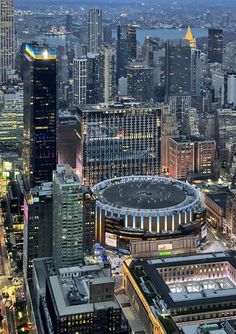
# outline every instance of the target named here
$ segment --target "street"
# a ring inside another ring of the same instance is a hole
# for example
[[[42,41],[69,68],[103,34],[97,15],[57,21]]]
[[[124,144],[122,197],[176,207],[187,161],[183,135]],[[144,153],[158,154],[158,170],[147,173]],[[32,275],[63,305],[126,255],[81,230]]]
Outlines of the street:
[[[14,312],[13,306],[10,310],[6,306],[6,301],[4,297],[2,296],[2,292],[3,290],[7,291],[9,287],[12,287],[12,283],[10,279],[9,279],[11,274],[10,271],[10,267],[6,249],[5,241],[4,236],[4,227],[2,223],[2,215],[0,210],[0,250],[1,254],[0,255],[1,259],[0,264],[0,287],[1,301],[0,303],[1,313],[4,318],[2,324],[3,333],[6,334],[16,334],[16,330]],[[13,294],[9,297],[13,299]]]

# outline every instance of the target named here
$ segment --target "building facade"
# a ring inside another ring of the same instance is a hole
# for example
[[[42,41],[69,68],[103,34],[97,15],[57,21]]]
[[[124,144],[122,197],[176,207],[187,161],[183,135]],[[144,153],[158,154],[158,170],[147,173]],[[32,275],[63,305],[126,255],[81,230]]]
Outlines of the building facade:
[[[0,99],[2,99],[2,106],[0,106],[0,151],[2,152],[7,151],[14,152],[16,151],[20,153],[22,152],[23,134],[24,123],[23,116],[23,91],[22,87],[17,87],[17,88],[9,86],[7,89],[0,89]]]
[[[82,123],[82,116],[78,114],[77,108],[69,110],[63,110],[59,111],[58,132],[58,164],[60,165],[69,164],[72,168],[76,170],[77,174],[82,178]]]
[[[127,104],[94,105],[85,107],[80,109],[83,115],[83,178],[86,185],[93,185],[103,180],[124,175],[157,175],[160,173],[161,161],[161,145],[160,141],[161,133],[161,108],[156,105],[147,105],[127,103]]]
[[[13,0],[1,0],[0,3],[1,8],[0,23],[1,30],[0,39],[0,46],[1,44],[0,51],[0,84],[8,82],[8,76],[14,68],[14,13]]]
[[[128,91],[128,95],[132,97],[138,102],[149,102],[153,97],[153,68],[146,65],[147,64],[139,63],[130,63],[128,67],[127,68],[127,75]]]
[[[222,162],[226,161],[227,159],[227,153],[226,146],[228,141],[236,137],[236,111],[232,109],[218,109],[217,112],[217,125],[216,129],[217,135],[218,140],[217,141],[219,156]]]
[[[86,104],[87,84],[87,59],[85,56],[82,58],[75,58],[73,61],[73,93],[74,97],[73,102],[74,106],[78,106],[82,104]]]
[[[24,52],[24,141],[24,171],[28,178],[31,187],[39,185],[43,182],[48,182],[52,181],[52,172],[56,169],[57,159],[57,112],[58,108],[57,101],[57,76],[56,55],[56,51],[43,48],[36,45],[26,45]]]
[[[103,39],[102,17],[102,11],[99,9],[94,8],[89,10],[88,27],[88,52],[91,53],[98,53],[101,47]]]
[[[127,334],[131,333],[129,325],[118,303],[114,294],[114,279],[111,277],[109,265],[105,264],[97,264],[77,267],[61,268],[57,268],[51,259],[36,259],[34,262],[34,270],[32,296],[35,303],[34,307],[37,321],[37,329],[41,332],[59,334],[63,332],[69,334],[81,333],[82,334],[92,333],[103,334]]]
[[[212,28],[208,30],[208,62],[211,63],[222,63],[223,51],[223,33],[222,29],[212,29]]]
[[[127,75],[127,68],[128,62],[132,59],[136,59],[137,47],[136,33],[136,29],[134,26],[130,25],[118,25],[117,30],[117,80],[121,78],[122,77],[126,77]]]
[[[65,267],[78,265],[83,262],[84,255],[83,232],[83,188],[79,178],[77,175],[69,165],[58,165],[56,170],[53,174],[53,247],[52,251],[53,257],[58,267]]]
[[[52,184],[51,182],[45,183],[38,187],[33,188],[29,191],[25,191],[24,208],[24,234],[23,257],[23,265],[24,275],[26,279],[31,278],[32,276],[32,265],[33,259],[40,257],[45,257],[52,256]]]
[[[182,136],[178,137],[170,138],[169,145],[169,167],[168,171],[170,176],[176,179],[186,179],[190,175],[194,175],[194,174],[198,177],[208,178],[212,173],[213,159],[215,156],[216,148],[216,144],[214,140],[209,137],[205,136]]]

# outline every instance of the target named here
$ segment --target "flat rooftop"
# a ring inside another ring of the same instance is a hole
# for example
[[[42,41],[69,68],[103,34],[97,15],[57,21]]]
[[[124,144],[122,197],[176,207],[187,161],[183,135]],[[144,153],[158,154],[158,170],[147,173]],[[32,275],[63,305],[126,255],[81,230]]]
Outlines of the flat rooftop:
[[[160,109],[160,105],[155,103],[151,103],[139,102],[131,101],[133,102],[121,102],[105,103],[95,104],[85,105],[81,105],[80,108],[83,112],[92,112],[99,111],[103,112],[105,110],[111,110],[115,109],[115,110],[119,109],[120,110],[125,109],[123,110],[130,109],[137,109],[135,110],[146,108],[150,109],[151,108]]]
[[[208,136],[177,136],[179,137],[174,137],[171,139],[178,143],[185,143],[202,142],[210,142],[208,141],[214,142],[214,139],[213,139]]]
[[[194,188],[186,183],[166,178],[154,177],[147,177],[143,176],[137,177],[132,176],[128,177],[118,178],[102,182],[94,186],[93,189],[97,199],[101,203],[108,204],[117,208],[125,208],[132,209],[147,210],[176,209],[187,204],[190,204],[199,198]]]
[[[154,306],[154,301],[156,297],[163,299],[168,308],[180,308],[197,305],[217,303],[218,302],[235,302],[236,298],[236,286],[229,273],[225,272],[219,277],[213,277],[208,279],[203,275],[193,277],[189,274],[183,281],[166,281],[164,273],[168,271],[168,268],[174,267],[187,266],[189,267],[195,265],[228,263],[234,268],[236,268],[236,251],[229,251],[227,252],[209,253],[194,255],[190,255],[148,260],[133,260],[129,265],[125,263],[129,268],[150,304]]]
[[[207,193],[206,196],[207,197],[210,199],[216,204],[224,210],[226,209],[227,196],[230,194],[228,192],[224,192],[222,193]]]

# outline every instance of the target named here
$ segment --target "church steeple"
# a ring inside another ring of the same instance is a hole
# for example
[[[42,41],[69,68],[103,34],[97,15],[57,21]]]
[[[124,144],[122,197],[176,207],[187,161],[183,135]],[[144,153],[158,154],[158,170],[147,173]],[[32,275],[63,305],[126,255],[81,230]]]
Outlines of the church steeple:
[[[193,36],[190,25],[188,23],[187,31],[185,36],[185,40],[189,42],[191,48],[196,48],[196,38]]]

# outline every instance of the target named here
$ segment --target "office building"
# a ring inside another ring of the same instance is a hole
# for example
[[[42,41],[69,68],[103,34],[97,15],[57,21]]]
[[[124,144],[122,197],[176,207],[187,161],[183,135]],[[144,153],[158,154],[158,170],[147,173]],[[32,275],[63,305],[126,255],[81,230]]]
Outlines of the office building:
[[[65,26],[66,30],[67,33],[71,33],[72,32],[72,28],[73,24],[72,15],[68,14],[66,16],[66,22]]]
[[[101,47],[103,39],[103,35],[102,18],[102,11],[99,9],[90,9],[89,11],[88,24],[88,52],[91,53],[98,53]]]
[[[0,17],[0,28],[1,26],[0,43],[0,84],[8,82],[8,77],[14,68],[14,15],[13,0],[1,0],[0,4],[1,8]]]
[[[211,63],[222,63],[223,51],[223,33],[222,29],[214,29],[210,28],[208,31],[208,62]]]
[[[192,60],[191,67],[191,77],[192,75],[191,84],[192,96],[195,97],[199,97],[201,96],[201,92],[202,74],[202,66],[201,51],[196,49],[192,49],[192,53],[191,60]]]
[[[103,263],[78,267],[62,268],[57,270],[51,259],[36,259],[34,263],[33,288],[34,311],[37,319],[37,327],[40,332],[59,334],[63,332],[69,334],[81,333],[82,334],[89,333],[106,334],[104,333],[125,334],[130,334],[130,329],[127,320],[126,320],[114,294],[114,279],[111,277],[109,265]]]
[[[121,176],[138,175],[159,175],[161,166],[161,144],[160,140],[161,134],[161,108],[156,105],[148,105],[126,102],[128,103],[119,103],[107,105],[92,105],[79,108],[83,115],[83,179],[86,185],[93,185],[105,179]]]
[[[236,73],[227,73],[227,103],[230,105],[234,108],[236,107]]]
[[[107,103],[111,101],[116,97],[117,93],[116,70],[117,72],[116,55],[116,51],[114,48],[108,47],[105,46],[103,50],[104,64],[104,76],[103,74],[104,82],[104,102]]]
[[[136,29],[134,26],[124,25],[118,25],[117,30],[117,79],[120,79],[122,77],[126,77],[127,75],[127,66],[129,61],[136,58],[137,41],[136,40]]]
[[[171,110],[169,105],[164,105],[163,107],[162,105],[161,124],[162,122],[161,129],[162,127],[161,136],[161,172],[165,174],[166,173],[168,172],[169,160],[169,153],[168,155],[169,147],[169,141],[171,137],[180,135],[179,134],[179,133],[176,120],[176,114],[172,111]]]
[[[65,110],[59,110],[58,133],[58,164],[60,165],[69,164],[72,168],[76,170],[77,174],[82,178],[82,129],[81,118],[82,116],[78,114],[77,108],[73,109]]]
[[[74,106],[78,107],[83,104],[91,104],[100,103],[105,101],[107,103],[115,98],[117,94],[116,71],[116,53],[114,49],[105,45],[99,54],[95,54],[89,53],[85,56],[81,58],[75,58],[73,61],[73,82]]]
[[[83,229],[84,248],[84,252],[87,254],[93,254],[95,241],[96,241],[95,236],[95,220],[96,200],[95,196],[89,187],[84,187],[83,204],[84,211],[83,213],[84,231]]]
[[[5,88],[0,89],[0,98],[2,101],[2,106],[0,106],[0,151],[3,153],[7,151],[12,152],[17,152],[21,154],[22,150],[24,121],[23,120],[23,91],[22,86],[8,86]]]
[[[168,41],[166,44],[166,97],[175,96],[192,96],[191,85],[191,61],[192,51],[190,47],[186,41]]]
[[[138,102],[149,102],[153,97],[153,68],[150,67],[145,64],[141,63],[130,63],[127,68],[127,73],[128,91],[128,95],[132,97]]]
[[[176,256],[177,257],[158,258],[151,260],[126,260],[123,266],[124,282],[125,291],[133,308],[137,313],[139,318],[147,333],[176,333],[174,323],[181,327],[183,323],[188,324],[210,323],[217,320],[230,319],[236,315],[236,304],[235,300],[236,292],[235,272],[236,270],[235,251],[229,251],[227,252],[220,252],[203,254]]]
[[[236,232],[236,191],[235,189],[231,189],[227,197],[226,204],[226,213],[223,227],[223,231],[232,237]]]
[[[176,117],[179,130],[181,131],[185,128],[184,127],[185,118],[187,114],[191,107],[192,101],[192,99],[190,95],[186,95],[184,96],[170,96],[168,99],[170,107],[172,112],[176,114]]]
[[[170,139],[169,144],[169,175],[176,179],[185,179],[189,176],[190,177],[195,177],[208,178],[212,175],[213,160],[215,156],[216,148],[216,144],[214,140],[206,136],[196,136],[198,137],[190,136],[178,136]]]
[[[216,229],[222,232],[224,229],[224,222],[226,215],[226,206],[227,198],[229,194],[227,191],[222,191],[220,192],[212,192],[208,193],[205,195],[206,215],[207,222]]]
[[[86,104],[93,104],[100,103],[104,102],[104,56],[102,53],[98,54],[93,53],[88,53],[87,56],[87,72],[86,93]]]
[[[52,183],[50,182],[30,189],[30,191],[25,191],[24,208],[24,234],[23,257],[23,265],[24,275],[26,279],[32,277],[32,262],[35,258],[52,256]]]
[[[184,121],[185,127],[184,133],[185,132],[187,136],[199,136],[200,134],[200,122],[199,113],[197,109],[195,108],[191,108],[187,111],[186,116]]]
[[[108,25],[109,26],[105,26],[103,29],[103,39],[104,45],[108,45],[111,46],[112,44],[112,26]]]
[[[24,170],[31,187],[46,182],[52,181],[52,172],[56,169],[57,157],[57,147],[56,143],[57,133],[57,80],[56,57],[56,52],[46,48],[27,44],[24,51],[24,63],[23,67],[24,83]]]
[[[135,60],[137,56],[137,39],[136,35],[137,29],[135,26],[129,25],[128,33],[129,37],[130,56],[131,61],[132,60]]]
[[[85,56],[81,58],[75,58],[73,61],[73,104],[76,108],[77,107],[82,104],[86,104],[87,86],[87,59]]]
[[[230,42],[226,45],[224,54],[223,55],[223,64],[226,69],[231,72],[233,71],[234,73],[236,70],[236,56],[235,58],[236,50],[236,42],[234,41],[232,42]]]
[[[219,154],[220,160],[223,162],[227,160],[227,156],[226,145],[228,141],[236,136],[236,111],[232,109],[218,109],[217,112],[217,130],[216,128],[217,135],[217,139],[218,137],[217,143]]]
[[[58,267],[66,267],[78,265],[83,262],[84,255],[83,226],[83,188],[79,178],[77,175],[69,165],[58,165],[57,170],[53,172],[53,249],[52,251],[53,257]]]

